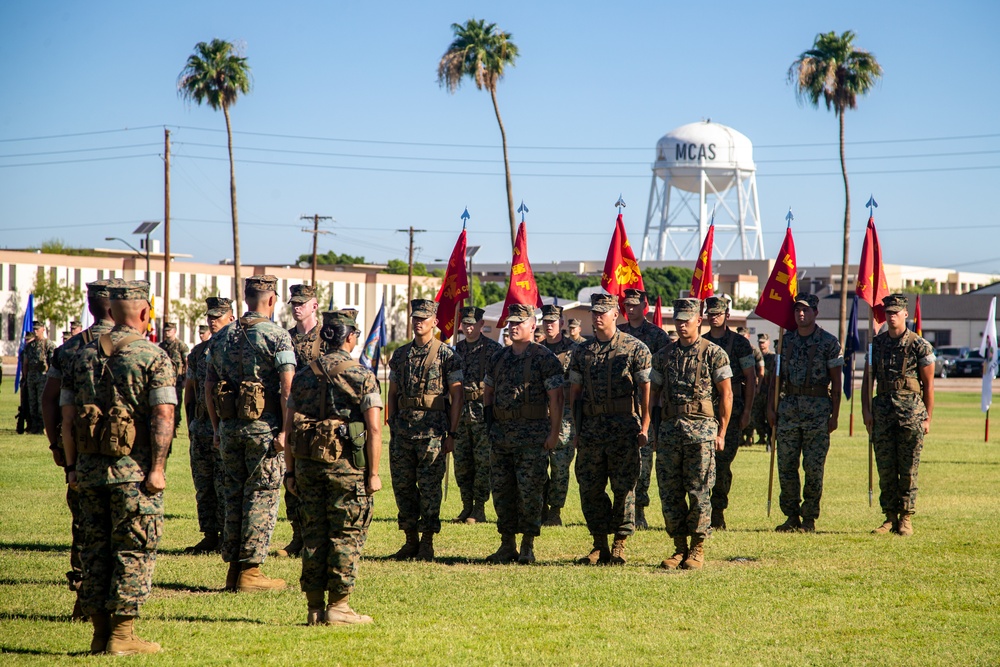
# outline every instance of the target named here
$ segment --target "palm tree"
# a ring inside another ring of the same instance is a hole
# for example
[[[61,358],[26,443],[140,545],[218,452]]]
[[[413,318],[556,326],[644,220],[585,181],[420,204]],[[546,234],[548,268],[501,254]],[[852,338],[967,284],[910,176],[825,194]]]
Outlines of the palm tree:
[[[471,77],[479,91],[486,88],[490,93],[502,140],[512,249],[516,238],[516,226],[506,134],[497,103],[496,86],[504,74],[505,67],[513,65],[519,54],[518,48],[511,40],[512,34],[497,30],[495,23],[488,24],[483,20],[469,19],[464,25],[452,24],[454,39],[440,60],[438,67],[438,83],[454,94],[465,76]]]
[[[812,48],[801,53],[787,71],[788,81],[794,85],[800,101],[807,100],[817,109],[821,98],[825,102],[826,108],[835,112],[839,121],[839,136],[840,160],[845,190],[844,232],[839,313],[839,339],[842,345],[846,335],[848,270],[849,266],[850,222],[850,193],[845,159],[844,136],[844,111],[857,108],[857,97],[870,91],[881,77],[883,71],[873,54],[853,47],[855,35],[851,30],[838,35],[832,32],[817,35]]]
[[[205,102],[213,109],[223,111],[226,122],[230,171],[230,186],[235,272],[237,314],[242,313],[242,299],[241,267],[236,189],[231,122],[229,108],[236,102],[239,95],[250,93],[252,86],[252,80],[247,59],[239,54],[238,49],[230,42],[216,38],[208,43],[199,41],[178,78],[177,87],[182,98],[192,100],[198,104]]]

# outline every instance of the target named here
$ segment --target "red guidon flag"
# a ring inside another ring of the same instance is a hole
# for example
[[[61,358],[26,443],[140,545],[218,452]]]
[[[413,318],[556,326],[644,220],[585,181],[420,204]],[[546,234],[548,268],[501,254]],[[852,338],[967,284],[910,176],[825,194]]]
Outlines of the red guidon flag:
[[[501,316],[497,324],[498,329],[503,327],[506,322],[509,306],[514,303],[527,304],[534,304],[538,309],[543,306],[528,258],[525,221],[522,221],[518,227],[511,265],[511,273],[507,292]]]
[[[456,332],[458,317],[457,312],[462,303],[469,295],[469,284],[465,261],[467,241],[466,229],[463,229],[452,252],[441,287],[435,299],[438,303],[438,318],[439,336],[441,340],[447,340]]]
[[[609,293],[618,297],[619,303],[619,311],[624,314],[624,290],[629,289],[644,290],[642,275],[624,227],[622,214],[618,213],[615,228],[603,271],[601,285]],[[644,312],[648,312],[648,301]]]
[[[714,293],[712,262],[712,256],[714,240],[714,224],[711,224],[707,233],[696,263],[692,280],[692,286],[688,296],[703,300]]]
[[[662,300],[661,296],[657,296],[655,307],[656,309],[653,317],[653,321],[654,325],[661,328],[663,327],[662,308]]]
[[[793,236],[789,225],[776,262],[759,298],[755,311],[757,315],[786,330],[797,329],[794,314],[794,298],[797,292],[797,267]]]
[[[880,326],[885,320],[884,308],[882,301],[890,292],[885,277],[881,250],[873,218],[869,216],[857,279],[856,294],[871,307],[875,323]]]
[[[914,318],[914,330],[917,335],[922,337],[922,318],[920,298],[918,294],[916,297],[916,302]]]

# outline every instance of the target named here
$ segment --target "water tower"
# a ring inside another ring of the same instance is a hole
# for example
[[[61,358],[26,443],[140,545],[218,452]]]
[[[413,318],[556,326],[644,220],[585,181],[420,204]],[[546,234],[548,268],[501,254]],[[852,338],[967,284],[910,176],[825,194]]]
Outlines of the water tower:
[[[732,128],[707,120],[681,126],[663,136],[657,143],[641,256],[641,260],[692,259],[697,255],[715,212],[715,256],[720,258],[764,259],[755,169],[750,139]],[[654,239],[658,229],[659,240]]]

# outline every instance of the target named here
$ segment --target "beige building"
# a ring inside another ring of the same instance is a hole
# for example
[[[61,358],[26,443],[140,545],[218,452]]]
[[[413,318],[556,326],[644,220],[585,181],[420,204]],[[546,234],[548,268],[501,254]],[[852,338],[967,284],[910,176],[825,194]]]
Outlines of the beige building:
[[[135,255],[83,256],[0,250],[0,354],[7,356],[16,355],[27,300],[39,274],[44,274],[85,293],[87,283],[101,278],[148,279],[154,296],[158,327],[162,325],[165,285],[163,253],[151,253],[149,275],[146,271],[146,259]],[[321,309],[349,307],[359,309],[358,322],[366,334],[384,299],[387,309],[387,324],[391,341],[406,336],[407,276],[381,273],[379,266],[320,267],[317,273]],[[179,261],[175,258],[171,263],[169,299],[182,305],[214,295],[232,298],[236,290],[232,265]],[[242,278],[257,274],[272,274],[278,277],[279,303],[275,318],[282,326],[291,327],[294,323],[286,303],[289,286],[309,282],[312,270],[293,266],[259,265],[241,266]],[[414,277],[414,295],[433,298],[440,286],[440,278]],[[191,346],[197,341],[197,326],[204,321],[179,322],[179,337]],[[62,330],[68,329],[68,322],[47,322],[49,338],[60,342]],[[85,312],[74,315],[73,319],[85,319]],[[179,321],[178,313],[171,313],[170,320]]]

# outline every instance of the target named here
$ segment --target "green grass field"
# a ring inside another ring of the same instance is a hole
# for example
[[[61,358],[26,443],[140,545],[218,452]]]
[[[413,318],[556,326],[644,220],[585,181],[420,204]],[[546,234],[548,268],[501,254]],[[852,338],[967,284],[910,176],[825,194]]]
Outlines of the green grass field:
[[[1000,557],[998,490],[1000,486],[1000,445],[984,442],[977,394],[940,393],[933,429],[925,444],[914,538],[869,535],[882,516],[867,504],[867,441],[859,433],[848,439],[846,408],[828,458],[823,512],[816,535],[778,534],[777,489],[771,518],[765,516],[768,458],[761,447],[745,448],[737,456],[728,530],[709,539],[705,571],[667,573],[654,568],[670,552],[656,493],[648,516],[655,529],[631,538],[625,568],[587,568],[570,564],[590,547],[574,484],[564,516],[567,527],[545,529],[536,543],[537,566],[487,566],[480,561],[498,546],[495,525],[445,525],[436,543],[439,562],[399,564],[385,559],[401,545],[387,467],[353,605],[376,619],[371,626],[347,628],[305,627],[305,598],[297,589],[299,560],[269,558],[264,570],[293,584],[284,592],[269,594],[220,593],[227,568],[218,557],[182,555],[183,548],[199,540],[185,438],[178,439],[168,466],[167,518],[154,578],[154,590],[137,628],[144,637],[160,642],[165,650],[156,656],[124,660],[162,664],[531,665],[619,665],[1000,664],[1000,597],[995,580]],[[65,588],[70,526],[61,471],[54,468],[43,437],[14,435],[15,398],[6,384],[0,399],[0,659],[4,665],[76,662],[89,647],[90,625],[68,622],[74,596]],[[461,509],[454,481],[441,516],[451,519]],[[271,547],[287,543],[291,527],[282,518]]]

